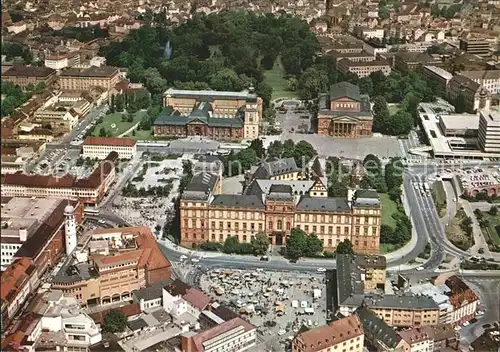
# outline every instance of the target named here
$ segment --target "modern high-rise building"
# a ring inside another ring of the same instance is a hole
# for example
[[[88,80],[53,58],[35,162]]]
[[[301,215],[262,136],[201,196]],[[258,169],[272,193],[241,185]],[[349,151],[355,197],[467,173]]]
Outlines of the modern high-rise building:
[[[484,152],[493,153],[500,153],[500,112],[491,110],[487,111],[480,111],[479,127],[478,132],[478,138],[479,144],[481,148]]]

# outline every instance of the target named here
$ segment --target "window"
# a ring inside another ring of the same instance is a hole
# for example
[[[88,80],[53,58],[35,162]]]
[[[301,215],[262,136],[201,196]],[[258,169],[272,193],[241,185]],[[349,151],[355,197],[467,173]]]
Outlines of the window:
[[[223,221],[219,222],[219,229],[223,229],[223,222],[221,222]]]
[[[187,219],[184,219],[184,227],[187,227],[185,228],[189,227],[189,224]],[[4,254],[3,252],[2,254]]]
[[[328,239],[328,246],[330,246],[331,248],[332,244],[332,239]]]
[[[333,226],[328,226],[328,233],[331,234],[333,233]]]
[[[271,230],[273,229],[273,225],[272,221],[269,221],[268,226],[270,231]]]
[[[283,221],[279,220],[277,222],[277,228],[278,230],[282,230],[282,222]]]
[[[215,234],[212,234],[211,237],[212,240],[215,241]]]
[[[219,237],[219,241],[223,241],[223,234],[220,234]]]
[[[227,222],[227,228],[230,229],[231,229],[231,222]]]
[[[340,234],[341,232],[341,228],[342,227],[338,226],[336,228],[336,234]]]
[[[262,231],[263,229],[263,224],[261,223],[259,223],[259,231]]]
[[[364,236],[367,236],[368,234],[369,228],[368,227],[364,227]]]
[[[325,226],[320,226],[320,233],[323,234],[324,234],[325,230]]]
[[[247,240],[247,235],[243,235],[243,241],[246,242]]]
[[[307,232],[309,232],[309,226],[307,225],[305,225],[304,231]]]
[[[290,222],[286,222],[286,229],[289,230],[291,229],[291,223]]]
[[[245,221],[243,224],[243,230],[246,231],[247,229],[247,224]]]
[[[215,229],[215,221],[212,221],[211,224],[211,228],[214,229]]]
[[[344,228],[344,234],[349,234],[349,228],[350,227],[346,226]]]

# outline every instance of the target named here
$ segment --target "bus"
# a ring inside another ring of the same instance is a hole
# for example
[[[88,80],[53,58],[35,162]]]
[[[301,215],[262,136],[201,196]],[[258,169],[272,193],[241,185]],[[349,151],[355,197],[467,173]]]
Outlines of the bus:
[[[99,211],[100,212],[98,208],[92,207],[86,207],[84,210],[84,214],[87,215],[99,215]]]

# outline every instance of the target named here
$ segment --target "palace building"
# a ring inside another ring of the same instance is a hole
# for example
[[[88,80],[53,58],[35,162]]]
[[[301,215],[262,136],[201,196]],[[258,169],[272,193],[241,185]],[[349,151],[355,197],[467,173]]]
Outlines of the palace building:
[[[256,139],[259,135],[259,127],[262,116],[262,99],[256,95],[252,86],[248,91],[238,92],[228,92],[205,90],[201,91],[169,89],[163,94],[163,104],[165,108],[154,123],[154,136],[159,137],[173,137],[204,136],[219,140],[239,141]]]
[[[371,111],[370,100],[367,95],[361,95],[359,91],[359,87],[348,82],[342,82],[331,86],[329,94],[320,96],[318,103],[319,107],[318,118],[318,134],[335,137],[348,138],[355,138],[372,135],[373,116]]]
[[[257,232],[262,232],[268,235],[273,245],[284,245],[293,228],[300,228],[308,234],[315,233],[327,249],[334,249],[343,239],[349,239],[357,253],[379,253],[379,246],[381,215],[380,199],[376,191],[370,190],[349,191],[345,198],[327,197],[326,177],[314,171],[306,178],[304,174],[297,178],[297,167],[290,164],[289,160],[283,164],[290,165],[280,171],[273,167],[275,171],[260,179],[254,178],[244,190],[242,194],[221,194],[220,177],[207,173],[196,174],[181,196],[180,212],[181,224],[181,245],[192,246],[208,241],[224,242],[229,236],[238,236],[240,242],[249,243]],[[263,172],[260,170],[253,175],[257,177]]]

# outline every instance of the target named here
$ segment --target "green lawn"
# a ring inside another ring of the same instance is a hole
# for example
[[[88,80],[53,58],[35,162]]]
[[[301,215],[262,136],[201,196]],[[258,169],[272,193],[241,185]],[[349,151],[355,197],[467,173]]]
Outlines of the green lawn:
[[[396,222],[394,218],[392,218],[392,215],[398,212],[397,203],[390,199],[390,198],[388,194],[384,193],[379,193],[382,205],[382,224],[388,225],[392,227],[393,228],[395,228],[396,224]]]
[[[488,230],[489,236],[492,240],[497,246],[500,246],[500,237],[496,229],[497,226],[500,226],[500,215],[498,214],[495,216],[491,215],[487,212],[483,212],[483,214],[484,218],[488,220],[489,222]]]
[[[296,92],[289,91],[285,88],[287,88],[287,80],[283,77],[285,76],[285,72],[282,66],[280,59],[278,58],[275,63],[273,69],[264,72],[264,82],[268,84],[273,88],[272,99],[283,98],[296,98],[297,96]]]
[[[142,117],[146,114],[146,111],[140,111],[135,114],[133,122],[123,122],[121,119],[123,113],[116,112],[103,117],[103,122],[95,126],[92,135],[99,136],[99,133],[102,127],[103,128],[110,133],[113,138],[125,132],[140,121]]]
[[[394,115],[398,110],[399,108],[399,104],[392,104],[388,105],[388,108],[390,115]]]
[[[152,129],[150,130],[142,130],[136,129],[135,131],[135,135],[131,135],[133,134],[131,133],[126,136],[128,137],[135,140],[154,140],[155,138],[152,133]]]
[[[394,251],[398,249],[395,245],[387,243],[380,243],[380,253],[383,254],[389,253]]]

